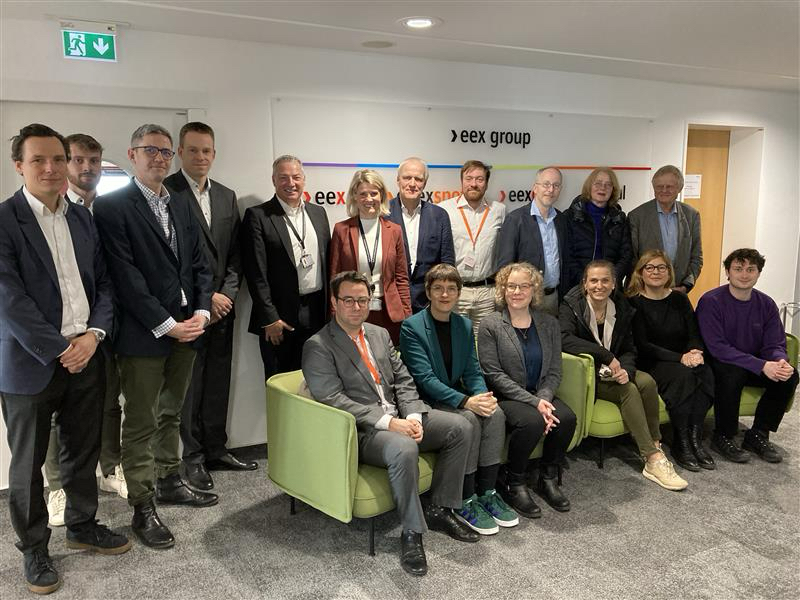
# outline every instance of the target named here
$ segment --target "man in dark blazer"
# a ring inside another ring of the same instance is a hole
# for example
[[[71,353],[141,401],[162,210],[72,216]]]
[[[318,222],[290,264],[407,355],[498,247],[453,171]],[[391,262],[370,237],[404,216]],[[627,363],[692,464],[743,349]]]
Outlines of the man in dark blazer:
[[[294,371],[300,368],[303,344],[324,325],[327,319],[328,257],[330,230],[327,214],[322,207],[304,202],[305,175],[301,161],[294,156],[284,155],[274,160],[272,175],[275,194],[268,202],[246,209],[242,229],[243,262],[252,301],[252,308],[248,331],[258,336],[266,379],[276,372]]]
[[[217,503],[217,495],[191,490],[179,475],[180,457],[178,452],[181,408],[189,385],[195,354],[194,342],[201,336],[210,319],[212,279],[198,226],[187,201],[181,196],[171,196],[163,184],[173,156],[171,135],[162,126],[148,124],[140,127],[133,133],[128,154],[135,175],[130,185],[95,200],[94,214],[105,250],[110,274],[116,287],[119,310],[114,345],[117,354],[122,392],[126,398],[122,431],[122,463],[128,487],[128,502],[134,509],[132,529],[145,545],[162,548],[173,546],[173,535],[157,516],[153,499],[160,503],[207,506]]]
[[[537,171],[532,191],[533,202],[509,213],[498,235],[495,253],[495,269],[498,270],[508,264],[516,262],[529,262],[542,272],[544,283],[544,295],[540,308],[557,317],[559,300],[568,290],[563,288],[567,281],[566,270],[568,263],[567,228],[560,211],[554,208],[562,188],[562,174],[558,168],[550,166]]]
[[[430,202],[423,202],[421,198],[428,179],[428,169],[426,163],[419,158],[411,157],[400,163],[397,176],[398,195],[390,201],[390,214],[388,219],[402,227],[408,268],[413,314],[422,310],[428,305],[424,283],[425,275],[432,266],[443,263],[455,265],[455,253],[451,228],[448,215],[442,208]]]
[[[203,236],[205,253],[213,276],[211,304],[211,322],[201,338],[194,364],[191,382],[183,408],[181,420],[181,437],[183,444],[183,460],[188,481],[194,487],[204,490],[212,489],[214,484],[208,470],[255,470],[258,463],[241,461],[226,450],[226,427],[229,399],[234,326],[234,302],[240,286],[242,273],[239,239],[240,220],[236,196],[233,191],[207,176],[215,158],[214,133],[212,127],[200,122],[189,122],[180,130],[178,152],[182,165],[181,170],[165,179],[164,184],[171,194],[182,196],[190,207]]]
[[[360,462],[387,468],[393,497],[397,506],[402,526],[401,545],[401,567],[412,575],[426,575],[427,565],[421,537],[429,528],[442,531],[460,541],[477,542],[479,536],[457,520],[450,509],[460,508],[462,484],[467,457],[468,440],[472,429],[465,419],[455,414],[432,409],[421,400],[413,379],[394,348],[387,330],[365,322],[369,313],[371,288],[367,277],[354,271],[345,271],[333,277],[331,303],[334,319],[304,344],[302,360],[303,374],[311,394],[317,401],[351,413],[356,419]],[[431,485],[431,504],[423,511],[418,492],[418,454],[431,451],[438,452]]]
[[[62,136],[47,126],[32,123],[12,139],[12,161],[26,184],[0,207],[0,398],[10,448],[9,497],[10,521],[19,539],[16,545],[24,556],[24,573],[29,590],[42,594],[57,590],[61,582],[48,553],[49,533],[41,470],[47,451],[52,416],[55,412],[60,448],[61,481],[66,494],[65,518],[67,547],[91,549],[104,554],[119,554],[131,548],[126,537],[113,533],[95,520],[98,503],[95,470],[100,450],[100,430],[105,382],[103,356],[97,346],[111,330],[113,319],[112,285],[107,273],[99,237],[88,210],[65,199],[60,192],[65,186],[69,148]]]

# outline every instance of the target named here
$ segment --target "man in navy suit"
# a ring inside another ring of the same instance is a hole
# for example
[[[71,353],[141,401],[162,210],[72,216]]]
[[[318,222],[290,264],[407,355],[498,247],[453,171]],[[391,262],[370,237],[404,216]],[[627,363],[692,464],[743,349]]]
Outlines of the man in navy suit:
[[[140,127],[133,133],[128,155],[133,167],[134,177],[128,186],[95,200],[94,214],[105,250],[110,273],[116,289],[119,309],[114,344],[125,402],[122,432],[122,463],[128,487],[128,502],[134,509],[132,528],[144,545],[166,549],[174,544],[172,533],[159,519],[153,502],[201,507],[217,504],[218,496],[190,489],[180,475],[179,434],[181,411],[190,381],[195,355],[193,343],[202,335],[211,315],[212,275],[205,255],[198,225],[185,198],[170,194],[163,184],[173,156],[171,134],[162,126],[148,124]]]
[[[9,477],[9,505],[11,522],[19,539],[16,545],[24,554],[24,574],[30,591],[42,594],[57,590],[61,582],[48,553],[48,515],[44,501],[41,469],[47,452],[51,420],[54,411],[61,446],[60,459],[62,485],[67,497],[65,515],[67,548],[89,549],[105,554],[120,554],[131,548],[128,540],[95,521],[98,502],[95,469],[100,449],[100,430],[104,388],[104,355],[95,350],[110,331],[113,319],[112,290],[97,232],[88,210],[65,199],[60,192],[65,186],[69,149],[62,136],[45,125],[31,124],[12,139],[12,158],[16,171],[24,178],[25,186],[0,206],[0,399],[12,456]]]
[[[397,196],[390,201],[390,211],[389,220],[401,226],[403,232],[411,291],[412,312],[416,313],[424,309],[428,303],[424,285],[425,274],[434,265],[444,263],[455,265],[455,255],[453,239],[449,217],[443,209],[430,202],[422,202],[421,198],[428,179],[428,169],[426,163],[419,158],[411,157],[399,164],[397,179],[399,191]]]

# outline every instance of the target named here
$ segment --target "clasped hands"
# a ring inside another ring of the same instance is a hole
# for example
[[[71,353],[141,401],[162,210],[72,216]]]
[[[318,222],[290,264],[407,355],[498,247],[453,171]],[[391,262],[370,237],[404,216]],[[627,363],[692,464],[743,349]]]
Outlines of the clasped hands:
[[[681,356],[680,362],[685,366],[690,368],[694,368],[700,365],[704,364],[703,352],[698,349],[692,349],[687,352]]]
[[[211,318],[210,323],[215,323],[229,314],[233,307],[233,301],[225,295],[221,293],[216,292],[212,294],[211,303]]]
[[[422,425],[419,421],[412,419],[404,419],[393,416],[389,422],[388,429],[390,431],[406,435],[412,438],[417,443],[421,443],[423,436],[423,429]]]
[[[59,358],[61,365],[71,373],[79,373],[84,369],[95,352],[98,344],[96,336],[90,331],[89,331],[70,340],[70,346]]]
[[[615,382],[619,384],[624,385],[629,382],[629,376],[627,371],[623,369],[620,363],[617,358],[613,358],[608,366],[611,370],[612,377]]]
[[[773,381],[787,381],[792,375],[795,369],[784,358],[777,361],[766,361],[762,370],[762,371],[766,377]]]
[[[176,324],[167,334],[168,336],[178,340],[179,342],[186,343],[192,342],[205,332],[206,319],[203,315],[195,314],[194,316]]]
[[[280,318],[279,320],[269,325],[264,327],[265,335],[265,339],[274,345],[280,345],[283,340],[283,330],[294,331],[294,328],[282,320]]]

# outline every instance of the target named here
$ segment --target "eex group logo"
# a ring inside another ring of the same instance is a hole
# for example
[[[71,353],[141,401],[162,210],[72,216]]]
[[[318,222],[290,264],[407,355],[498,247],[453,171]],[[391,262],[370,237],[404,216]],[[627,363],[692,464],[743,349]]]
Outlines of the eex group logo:
[[[304,202],[308,203],[312,202],[318,205],[342,205],[346,204],[346,191],[328,191],[321,190],[311,193],[303,191]],[[453,197],[457,197],[461,194],[461,190],[427,190],[422,192],[422,200],[434,203],[439,203],[445,200]]]
[[[489,131],[489,142],[486,141],[486,130],[471,130],[465,129],[458,131],[451,128],[451,143],[457,142],[475,144],[489,144],[491,148],[497,148],[500,144],[521,146],[524,149],[531,141],[533,132],[525,131],[514,132],[510,131]]]

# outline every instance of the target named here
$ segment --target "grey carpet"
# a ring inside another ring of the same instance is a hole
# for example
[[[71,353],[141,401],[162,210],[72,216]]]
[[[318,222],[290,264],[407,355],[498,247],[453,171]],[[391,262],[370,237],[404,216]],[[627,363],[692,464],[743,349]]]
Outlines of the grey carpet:
[[[784,453],[784,463],[775,466],[755,458],[747,465],[736,465],[719,458],[716,472],[682,473],[691,483],[686,492],[669,492],[642,478],[631,441],[625,439],[610,446],[604,471],[592,462],[598,448],[590,444],[571,453],[563,484],[574,509],[562,515],[544,506],[544,517],[466,545],[434,532],[424,536],[430,571],[425,579],[407,576],[398,565],[399,529],[394,512],[377,518],[376,557],[367,554],[368,523],[343,524],[299,503],[297,515],[289,515],[289,500],[267,480],[265,459],[255,473],[214,473],[220,504],[206,509],[163,507],[158,511],[178,539],[175,548],[163,551],[150,550],[136,541],[130,553],[113,558],[64,549],[64,528],[55,529],[49,546],[64,584],[53,598],[97,599],[114,598],[422,598],[673,599],[697,598],[744,599],[800,598],[800,411],[794,408],[772,439]],[[21,561],[8,520],[7,494],[0,495],[0,599],[31,598],[23,583]],[[128,504],[114,495],[101,493],[99,519],[131,536]]]

